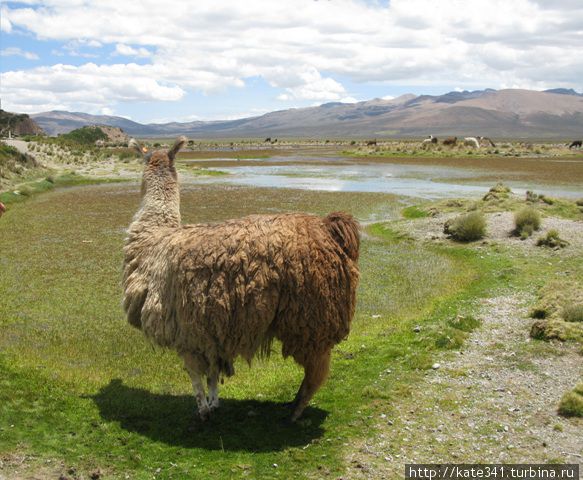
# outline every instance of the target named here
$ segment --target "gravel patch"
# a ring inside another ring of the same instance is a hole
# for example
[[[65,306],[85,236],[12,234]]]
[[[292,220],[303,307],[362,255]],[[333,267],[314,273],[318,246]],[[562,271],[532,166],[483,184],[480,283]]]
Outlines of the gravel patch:
[[[377,422],[378,434],[353,447],[347,456],[348,478],[403,478],[406,463],[535,463],[558,462],[579,463],[583,469],[582,419],[566,419],[557,415],[557,407],[562,394],[573,387],[583,374],[583,359],[575,346],[557,343],[550,344],[533,341],[527,336],[531,320],[527,315],[528,306],[533,299],[520,293],[484,300],[479,313],[482,323],[481,327],[472,333],[462,350],[456,353],[447,353],[436,361],[441,367],[428,371],[423,384],[418,386],[412,398],[395,401],[391,406],[397,414],[381,416]]]
[[[546,234],[549,230],[554,229],[558,231],[561,238],[569,242],[572,247],[583,247],[583,221],[577,221],[554,217],[543,217],[541,229],[537,231],[528,239],[522,240],[511,233],[514,228],[514,214],[509,212],[486,213],[487,227],[485,241],[503,242],[508,245],[523,248],[541,248],[536,246],[536,242],[539,237]],[[425,240],[451,241],[443,232],[443,226],[446,221],[459,215],[459,213],[448,213],[426,218],[406,221],[402,223],[404,230],[414,238]]]

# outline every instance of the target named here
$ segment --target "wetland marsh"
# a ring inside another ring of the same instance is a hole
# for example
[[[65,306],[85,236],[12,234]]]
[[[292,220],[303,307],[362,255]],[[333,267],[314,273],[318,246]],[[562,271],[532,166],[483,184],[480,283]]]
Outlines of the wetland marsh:
[[[277,346],[269,359],[236,364],[237,374],[222,385],[223,405],[206,425],[197,421],[190,383],[176,354],[153,347],[126,323],[120,304],[122,248],[126,228],[139,203],[139,186],[136,182],[56,189],[13,204],[0,221],[2,252],[0,258],[0,474],[12,478],[88,478],[96,473],[102,478],[162,479],[203,478],[398,478],[404,462],[450,460],[449,451],[461,452],[459,461],[498,460],[498,451],[482,457],[471,447],[473,427],[434,432],[423,429],[427,426],[437,429],[441,413],[428,408],[434,399],[453,417],[480,396],[478,392],[452,400],[448,392],[430,390],[427,385],[434,379],[436,362],[444,364],[441,375],[474,376],[469,365],[453,363],[448,369],[448,358],[464,350],[485,321],[483,306],[506,295],[517,295],[525,312],[546,280],[565,277],[583,283],[581,246],[575,242],[562,253],[534,247],[534,243],[506,242],[503,236],[465,245],[426,236],[432,218],[404,219],[401,210],[413,204],[424,211],[434,208],[451,213],[466,210],[473,202],[494,218],[501,211],[522,206],[526,189],[569,199],[582,197],[583,157],[571,157],[550,165],[539,160],[501,159],[357,159],[332,152],[320,155],[313,152],[254,159],[181,158],[182,210],[184,223],[220,221],[253,213],[300,211],[324,214],[334,210],[351,211],[364,225],[357,310],[350,336],[334,350],[331,376],[297,425],[286,425],[283,403],[291,399],[302,372],[291,360],[283,361]],[[537,443],[546,435],[558,445],[534,449],[498,431],[496,422],[484,425],[490,450],[512,441],[516,448],[504,460],[517,462],[578,461],[566,448],[583,423],[558,417],[551,396],[544,407],[554,423],[525,425]],[[528,335],[529,321],[522,312],[511,324],[523,333],[512,346],[513,361],[527,369],[543,369],[532,359],[542,356],[550,362],[556,354],[570,370],[560,384],[575,384],[583,369],[576,344],[546,349],[538,342],[521,344]],[[547,219],[558,215],[583,235],[583,216],[571,200],[566,203],[538,207]],[[480,200],[497,180],[508,182],[516,193],[507,203]],[[422,440],[407,431],[411,410],[427,445],[418,449],[409,442]],[[226,175],[190,175],[196,167],[220,171]],[[488,355],[496,357],[496,347],[487,343]],[[464,198],[446,207],[448,199]],[[556,423],[564,432],[552,431]]]

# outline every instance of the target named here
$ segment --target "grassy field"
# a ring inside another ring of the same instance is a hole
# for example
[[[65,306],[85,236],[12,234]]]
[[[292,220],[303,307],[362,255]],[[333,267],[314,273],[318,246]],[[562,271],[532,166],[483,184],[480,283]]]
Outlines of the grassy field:
[[[87,474],[97,469],[113,478],[155,478],[214,477],[286,478],[324,471],[339,475],[343,470],[341,450],[346,442],[366,432],[378,404],[410,390],[431,364],[434,351],[451,345],[440,340],[449,328],[462,338],[466,333],[446,324],[462,301],[499,282],[488,273],[487,262],[468,250],[421,247],[373,227],[363,245],[361,286],[358,311],[350,338],[335,351],[331,378],[297,425],[285,425],[282,403],[292,398],[302,374],[292,361],[283,361],[277,354],[251,368],[239,363],[237,375],[224,384],[221,412],[205,425],[198,423],[188,380],[175,354],[154,348],[125,323],[120,305],[120,272],[123,231],[138,204],[137,187],[102,186],[89,188],[74,188],[43,195],[14,206],[0,225],[3,240],[2,277],[0,284],[1,334],[0,451],[5,459],[24,459],[22,469],[58,472],[70,469]],[[185,189],[183,204],[186,221],[218,220],[251,212],[309,210],[319,213],[360,204],[355,213],[364,218],[379,210],[399,209],[398,201],[392,196],[210,187]],[[413,324],[432,325],[432,334],[422,342],[412,331]],[[389,367],[398,373],[398,380],[389,382],[381,374]]]
[[[486,201],[443,201],[412,205],[395,196],[377,193],[321,192],[190,183],[182,188],[183,222],[217,221],[253,213],[305,211],[321,214],[334,210],[349,210],[366,223],[360,262],[362,272],[357,311],[350,337],[334,350],[331,376],[297,424],[287,425],[284,403],[292,398],[303,374],[291,360],[283,361],[277,349],[269,359],[255,361],[252,368],[239,361],[236,374],[222,385],[220,411],[205,425],[197,420],[190,382],[176,354],[152,346],[126,323],[121,307],[121,269],[124,232],[139,203],[139,186],[135,183],[121,185],[71,186],[85,181],[65,176],[44,189],[44,179],[32,193],[70,185],[41,195],[21,195],[1,220],[0,292],[0,478],[130,478],[134,479],[229,478],[336,478],[347,476],[346,454],[376,431],[380,414],[398,423],[403,409],[415,405],[416,389],[421,388],[435,361],[444,351],[459,349],[480,322],[474,314],[480,301],[511,290],[534,294],[550,280],[568,272],[570,279],[583,285],[583,255],[560,256],[549,250],[527,251],[496,242],[464,244],[420,241],[408,234],[403,222],[423,222],[436,212],[454,213],[479,208],[488,213],[518,209],[525,201],[511,197]],[[538,205],[542,215],[581,220],[581,211],[572,201]],[[523,159],[511,159],[523,166],[520,174],[544,174],[546,166]],[[581,170],[580,161],[563,180],[577,183]],[[501,176],[509,172],[498,162]],[[394,446],[403,441],[396,434]]]

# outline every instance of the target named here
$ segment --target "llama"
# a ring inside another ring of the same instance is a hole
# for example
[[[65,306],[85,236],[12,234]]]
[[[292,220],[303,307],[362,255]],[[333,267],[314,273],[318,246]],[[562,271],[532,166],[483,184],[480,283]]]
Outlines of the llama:
[[[569,146],[569,149],[576,148],[581,148],[583,144],[583,141],[581,140],[573,140]]]
[[[491,147],[496,148],[496,144],[488,137],[479,136],[478,139],[481,146],[486,147],[490,146]]]
[[[366,141],[366,146],[377,146],[377,141],[375,138],[374,140],[370,140]]]
[[[438,139],[432,135],[429,135],[429,137],[423,140],[422,143],[424,145],[438,144]]]
[[[451,146],[455,146],[457,143],[457,137],[447,137],[447,138],[443,140],[443,145]]]
[[[1,202],[0,203],[0,218],[6,210],[6,209],[5,205]]]
[[[168,151],[157,150],[147,154],[134,139],[131,143],[145,159],[141,193],[141,205],[129,227],[124,249],[124,307],[129,323],[140,330],[155,344],[174,349],[182,358],[192,381],[200,418],[204,421],[219,404],[218,377],[234,375],[234,360],[239,356],[250,362],[256,354],[270,354],[273,339],[281,340],[283,357],[290,356],[304,368],[304,378],[292,404],[291,420],[295,422],[328,375],[331,349],[348,335],[354,313],[358,280],[359,225],[348,213],[336,212],[324,217],[300,213],[249,216],[216,224],[181,225],[178,182],[174,161],[177,153],[187,140],[182,136]],[[204,376],[207,380],[209,395],[207,399],[203,383]]]
[[[464,140],[464,145],[468,146],[472,146],[478,149],[480,148],[480,144],[477,138],[475,137],[465,137]]]

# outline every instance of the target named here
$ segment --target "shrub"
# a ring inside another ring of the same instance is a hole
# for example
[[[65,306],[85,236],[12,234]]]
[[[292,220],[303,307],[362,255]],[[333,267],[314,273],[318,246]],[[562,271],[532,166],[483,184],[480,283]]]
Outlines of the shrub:
[[[515,228],[514,233],[522,238],[528,238],[534,231],[539,229],[541,224],[541,217],[537,210],[531,207],[525,207],[514,214]]]
[[[528,190],[526,192],[526,201],[529,202],[535,203],[538,202],[540,196],[532,191]]]
[[[94,126],[85,126],[67,133],[63,134],[58,137],[61,141],[70,142],[74,144],[91,145],[95,144],[96,141],[101,140],[106,141],[108,138],[107,134],[102,131],[100,127]]]
[[[459,216],[452,220],[447,221],[444,226],[444,233],[448,234],[454,239],[460,241],[471,241],[478,240],[484,237],[486,228],[486,222],[482,213],[478,211],[474,211],[464,215]]]
[[[580,383],[571,391],[564,394],[559,404],[558,413],[564,416],[575,417],[583,417],[583,383]]]
[[[568,322],[583,322],[583,304],[571,304],[564,308],[563,315],[564,320]]]
[[[552,229],[547,232],[546,236],[542,236],[538,238],[536,245],[539,246],[544,246],[557,249],[558,248],[562,248],[566,247],[569,243],[559,237],[558,230]]]

